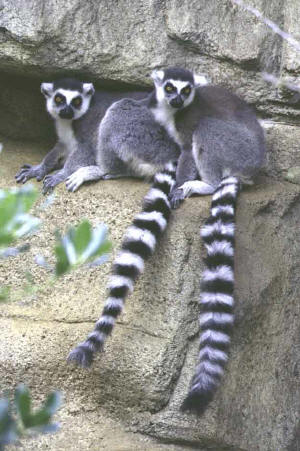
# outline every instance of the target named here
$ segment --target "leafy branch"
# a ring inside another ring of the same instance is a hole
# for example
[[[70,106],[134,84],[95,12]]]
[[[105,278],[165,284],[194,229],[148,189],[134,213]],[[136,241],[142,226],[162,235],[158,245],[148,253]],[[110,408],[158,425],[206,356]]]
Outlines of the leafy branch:
[[[51,433],[56,431],[59,427],[59,423],[52,423],[52,418],[61,405],[61,396],[59,392],[55,391],[48,395],[41,408],[34,412],[32,410],[32,402],[30,393],[28,389],[24,384],[20,384],[15,391],[14,398],[14,402],[10,403],[7,398],[0,398],[0,451],[4,450],[5,445],[11,444],[22,437],[39,433]],[[16,413],[12,413],[13,409]]]

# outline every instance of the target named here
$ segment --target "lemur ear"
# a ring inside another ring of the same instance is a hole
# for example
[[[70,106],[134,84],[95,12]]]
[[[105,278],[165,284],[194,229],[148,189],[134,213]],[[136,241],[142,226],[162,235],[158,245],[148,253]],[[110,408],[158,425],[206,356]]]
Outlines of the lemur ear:
[[[153,70],[151,74],[151,78],[152,78],[155,84],[161,85],[164,77],[164,72],[163,70],[159,70],[155,69],[156,70]]]
[[[208,77],[204,74],[193,74],[194,79],[194,83],[196,87],[204,86],[208,84],[209,84],[210,81]]]
[[[51,97],[51,96],[53,93],[53,83],[42,83],[41,86],[41,91],[43,95],[47,98],[47,97]]]
[[[83,83],[83,91],[86,95],[91,96],[95,93],[95,91],[94,87],[92,83]]]

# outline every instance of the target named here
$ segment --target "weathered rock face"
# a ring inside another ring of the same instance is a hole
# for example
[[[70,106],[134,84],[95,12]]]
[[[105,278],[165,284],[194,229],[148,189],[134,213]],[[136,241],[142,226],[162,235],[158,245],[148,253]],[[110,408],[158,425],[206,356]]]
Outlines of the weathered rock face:
[[[299,273],[300,238],[299,234],[300,186],[279,181],[289,174],[299,174],[295,168],[300,166],[299,98],[286,90],[277,90],[263,81],[260,74],[264,70],[294,80],[299,72],[299,55],[253,16],[226,0],[83,1],[79,0],[0,0],[0,135],[23,140],[14,144],[4,141],[0,170],[1,186],[14,185],[13,176],[22,164],[39,162],[54,138],[52,125],[45,112],[39,84],[56,76],[74,75],[103,87],[150,87],[148,75],[154,67],[180,65],[208,74],[212,81],[230,87],[255,106],[262,117],[269,119],[265,124],[268,151],[265,173],[273,178],[263,177],[258,185],[242,193],[238,208],[236,275],[237,319],[230,360],[224,381],[207,413],[200,419],[181,414],[179,408],[194,370],[198,344],[197,306],[203,251],[198,231],[208,213],[209,199],[190,199],[177,211],[157,253],[147,266],[104,353],[88,373],[66,365],[65,359],[70,349],[90,331],[102,307],[109,265],[67,276],[52,289],[46,284],[46,275],[33,264],[33,256],[39,252],[49,257],[49,245],[54,243],[54,231],[87,216],[95,225],[101,221],[107,223],[116,249],[147,188],[146,184],[130,180],[105,182],[84,187],[72,196],[61,185],[53,205],[38,214],[44,219],[43,232],[30,238],[31,251],[14,259],[0,262],[0,286],[8,283],[14,286],[14,302],[1,306],[0,389],[10,387],[21,380],[28,384],[37,397],[55,387],[65,392],[65,405],[60,415],[64,426],[61,434],[28,444],[27,449],[99,449],[114,451],[174,450],[195,448],[200,450],[295,451],[300,448]],[[249,4],[256,7],[285,30],[298,35],[300,6],[293,0],[249,0]],[[126,437],[106,420],[107,412],[129,424],[130,429],[171,442],[168,446]],[[36,294],[24,296],[20,288],[25,282],[25,271],[30,270],[40,288]],[[41,146],[25,145],[24,140],[46,142]],[[111,442],[109,433],[120,438]]]
[[[108,0],[97,2],[42,0],[29,0],[25,2],[13,0],[3,0],[0,4],[0,54],[1,80],[0,101],[0,133],[15,139],[53,140],[53,132],[44,109],[44,101],[39,92],[40,82],[64,75],[76,75],[88,81],[92,80],[96,85],[116,88],[121,86],[144,87],[152,85],[148,75],[154,67],[165,67],[171,65],[180,65],[208,74],[212,82],[224,84],[233,89],[256,107],[262,115],[271,117],[275,124],[268,133],[271,143],[277,145],[277,136],[282,141],[293,141],[294,128],[290,128],[299,118],[299,98],[289,91],[276,89],[262,80],[261,71],[287,76],[292,80],[297,76],[299,56],[290,46],[252,15],[235,5],[229,0],[183,0],[152,0],[148,2],[137,0],[129,3],[124,0],[112,3]],[[249,0],[250,4],[258,8],[264,15],[277,23],[289,32],[297,33],[298,6],[292,1],[275,0],[268,2],[261,0]],[[284,153],[275,161],[272,155],[268,161],[267,174],[281,176],[292,166],[300,166],[300,152],[296,152],[292,143],[290,148],[280,149]]]
[[[46,285],[47,275],[33,263],[34,255],[41,253],[49,257],[49,246],[54,245],[54,231],[85,216],[95,223],[107,222],[116,250],[126,227],[139,208],[140,200],[148,188],[145,183],[124,180],[100,183],[84,187],[72,197],[61,185],[53,205],[38,214],[44,219],[43,231],[27,240],[32,246],[28,253],[1,263],[0,284],[14,285],[14,301],[1,307],[2,342],[0,352],[1,387],[6,388],[22,380],[39,396],[50,389],[59,387],[65,394],[65,406],[60,415],[67,430],[74,428],[82,449],[88,449],[100,432],[93,432],[103,415],[103,408],[129,423],[131,429],[180,445],[186,450],[191,443],[199,449],[264,450],[296,450],[300,411],[299,324],[300,188],[294,184],[274,182],[267,178],[261,178],[256,186],[242,193],[239,200],[237,221],[236,288],[236,325],[226,377],[211,406],[201,420],[180,413],[179,408],[194,370],[198,348],[197,303],[204,251],[198,231],[208,213],[209,198],[190,199],[177,211],[156,255],[150,260],[134,294],[130,299],[104,354],[98,357],[91,371],[80,370],[66,364],[66,357],[70,349],[90,332],[102,306],[109,265],[85,271],[78,270],[57,283],[54,290]],[[13,175],[24,160],[22,149],[5,143],[1,173],[3,186],[12,185]],[[20,287],[25,283],[25,271],[30,270],[40,290],[35,294],[23,297]],[[50,440],[52,449],[72,449],[72,439],[66,431]],[[47,449],[50,439],[43,439],[26,449]],[[33,163],[39,160],[39,147],[34,152],[28,152],[27,159]],[[147,450],[147,447],[125,448],[107,448]],[[75,424],[82,424],[82,432]]]
[[[88,74],[97,80],[113,80],[135,84],[145,84],[150,69],[175,63],[208,72],[214,81],[235,84],[245,94],[260,102],[268,100],[268,93],[272,92],[263,83],[257,84],[259,77],[255,75],[262,70],[297,72],[299,59],[296,53],[253,16],[235,5],[229,0],[216,0],[208,2],[204,0],[152,0],[148,2],[136,0],[128,4],[127,0],[122,0],[112,5],[109,0],[97,2],[42,0],[29,0],[25,2],[14,0],[2,0],[0,12],[0,58],[2,70],[34,76],[48,76],[65,70]],[[263,0],[249,0],[249,4],[258,8],[264,15],[273,20],[288,31],[297,33],[299,11],[296,2],[279,0],[267,2]]]

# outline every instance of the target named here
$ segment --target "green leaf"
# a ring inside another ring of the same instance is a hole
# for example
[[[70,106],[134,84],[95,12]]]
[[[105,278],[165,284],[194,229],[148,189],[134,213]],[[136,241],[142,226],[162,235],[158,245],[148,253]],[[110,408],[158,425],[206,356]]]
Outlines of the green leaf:
[[[9,286],[5,286],[0,288],[0,303],[5,302],[7,302],[9,297],[10,292],[10,288]]]
[[[17,388],[15,392],[15,403],[18,415],[23,424],[25,428],[30,427],[31,409],[31,400],[29,390],[24,384],[20,384]]]
[[[111,244],[107,239],[107,229],[103,224],[93,229],[88,221],[84,220],[75,228],[69,228],[65,236],[61,237],[61,235],[57,234],[58,243],[55,249],[56,257],[57,258],[55,271],[56,276],[60,276],[70,270],[88,262],[100,256],[109,252],[111,248]]]
[[[31,411],[31,397],[28,389],[24,384],[20,384],[15,391],[15,401],[16,413],[18,417],[18,422],[11,415],[9,402],[7,398],[0,399],[0,450],[2,451],[5,445],[9,444],[17,440],[18,437],[23,435],[26,431],[30,433],[34,433],[38,432],[43,433],[49,433],[54,432],[58,429],[59,425],[58,423],[51,423],[51,419],[53,415],[61,405],[61,396],[59,392],[54,392],[48,395],[46,400],[41,408],[37,411],[33,413]]]
[[[102,255],[107,254],[111,251],[112,247],[112,243],[110,241],[106,241],[98,248],[99,249],[90,256],[93,257],[98,257]]]
[[[34,413],[30,414],[27,424],[26,428],[32,428],[37,429],[41,432],[50,432],[50,429],[57,429],[57,425],[53,426],[50,422],[51,418],[61,405],[61,396],[60,392],[55,391],[48,395],[46,401],[40,409]]]
[[[5,247],[9,245],[17,239],[34,231],[40,223],[40,220],[28,214],[28,212],[37,198],[38,194],[36,189],[29,185],[29,186],[20,188],[0,189],[0,247]]]
[[[12,443],[16,440],[18,436],[15,422],[11,416],[10,411],[9,402],[6,398],[0,400],[0,449],[6,445]]]
[[[70,265],[65,251],[62,245],[57,245],[55,248],[56,262],[55,269],[55,273],[57,277],[58,277],[64,274],[70,269]]]
[[[62,402],[61,396],[61,393],[57,391],[55,391],[48,395],[48,396],[45,402],[44,407],[52,416],[60,407]]]
[[[36,412],[37,413],[32,414],[28,420],[28,422],[26,426],[26,428],[35,428],[41,426],[47,425],[49,422],[51,418],[51,414],[46,410],[45,409],[41,409]]]
[[[74,235],[73,240],[77,254],[80,255],[82,254],[88,245],[91,239],[92,232],[91,231],[91,225],[87,220],[83,220],[75,230],[74,228]]]

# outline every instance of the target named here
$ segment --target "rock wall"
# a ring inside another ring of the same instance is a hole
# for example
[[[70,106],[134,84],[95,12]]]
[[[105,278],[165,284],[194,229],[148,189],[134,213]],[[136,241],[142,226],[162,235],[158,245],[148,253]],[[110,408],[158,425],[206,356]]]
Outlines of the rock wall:
[[[21,380],[28,384],[37,398],[54,387],[64,392],[64,406],[59,415],[63,431],[45,442],[35,442],[25,449],[74,449],[74,436],[80,441],[82,450],[95,449],[94,444],[105,425],[105,412],[122,420],[132,431],[144,433],[171,444],[180,444],[185,451],[191,446],[204,450],[296,451],[299,444],[300,389],[299,326],[300,311],[299,296],[300,233],[299,229],[300,187],[262,177],[256,186],[243,191],[238,202],[236,261],[236,322],[229,363],[223,383],[208,411],[201,419],[181,414],[179,409],[194,371],[198,347],[197,303],[204,250],[198,229],[208,215],[209,197],[190,199],[176,212],[156,254],[149,262],[115,329],[102,355],[98,357],[92,369],[87,371],[67,365],[66,360],[69,351],[91,331],[103,305],[109,264],[85,271],[79,270],[66,276],[53,287],[47,285],[47,273],[34,264],[34,255],[42,253],[52,261],[50,249],[54,244],[54,233],[86,216],[93,224],[104,222],[108,225],[115,253],[125,229],[139,209],[140,201],[147,189],[146,183],[129,180],[109,181],[86,186],[73,195],[68,194],[63,186],[58,187],[55,202],[45,210],[35,212],[44,220],[41,232],[25,241],[31,245],[30,251],[10,260],[0,261],[0,286],[10,284],[14,287],[11,302],[0,306],[1,326],[0,371],[1,389],[9,388]],[[3,186],[14,185],[13,176],[24,159],[24,147],[29,162],[39,162],[41,147],[5,142],[0,171]],[[39,288],[30,295],[22,292],[28,270]],[[147,448],[122,447],[108,447],[108,451],[143,451]]]
[[[0,284],[12,283],[16,290],[16,302],[1,307],[1,325],[3,344],[0,349],[0,370],[1,390],[23,379],[38,395],[58,386],[65,392],[65,406],[61,415],[71,432],[30,445],[27,449],[74,449],[74,436],[83,449],[94,449],[98,442],[104,411],[121,419],[133,430],[179,445],[180,449],[266,451],[296,451],[300,448],[299,272],[300,238],[299,234],[300,186],[281,181],[289,169],[300,165],[299,98],[286,90],[273,88],[262,80],[261,71],[268,71],[295,81],[299,71],[299,55],[253,16],[226,0],[117,0],[112,2],[107,0],[0,0],[0,135],[23,140],[13,144],[5,139],[0,169],[1,186],[14,185],[13,176],[21,164],[38,162],[54,138],[52,126],[44,110],[44,101],[39,92],[39,82],[63,75],[75,75],[110,89],[150,87],[149,72],[155,67],[180,65],[209,74],[212,81],[230,87],[251,103],[264,119],[269,152],[265,172],[269,177],[262,177],[257,185],[242,193],[238,209],[237,258],[237,319],[230,360],[224,382],[209,410],[201,420],[178,412],[193,371],[198,342],[197,307],[203,250],[198,231],[208,213],[209,199],[190,199],[175,215],[159,251],[149,263],[104,354],[88,373],[65,365],[65,358],[70,348],[85,336],[97,318],[104,295],[108,265],[92,270],[86,275],[78,272],[63,279],[52,292],[45,284],[46,276],[32,264],[34,253],[43,252],[53,240],[53,231],[86,216],[95,224],[102,220],[107,223],[116,249],[147,188],[144,183],[133,181],[112,181],[84,187],[72,196],[61,185],[54,204],[42,213],[45,225],[41,235],[30,238],[32,249],[27,255],[1,263]],[[297,35],[300,16],[300,5],[292,0],[248,0],[252,4],[287,31]],[[30,298],[21,298],[18,289],[24,281],[25,268],[31,270],[42,289]],[[108,451],[143,451],[146,447],[108,445]],[[31,144],[43,140],[43,146]]]
[[[208,74],[212,82],[227,85],[256,107],[261,116],[269,118],[273,124],[268,133],[275,156],[271,155],[268,161],[267,174],[283,177],[287,169],[293,166],[300,166],[300,153],[294,150],[293,138],[298,132],[295,128],[299,120],[300,96],[285,89],[277,89],[263,81],[261,72],[266,71],[295,82],[299,71],[299,56],[296,51],[254,16],[233,4],[231,0],[134,0],[129,4],[127,0],[110,1],[54,0],[0,0],[0,79],[2,87],[0,91],[0,133],[15,139],[42,139],[53,140],[54,136],[44,111],[43,100],[39,93],[39,83],[57,76],[74,75],[91,81],[102,87],[151,87],[149,74],[153,68],[180,65]],[[267,17],[289,32],[297,34],[297,25],[300,19],[300,6],[292,0],[249,0],[249,4],[256,7]],[[286,143],[285,149],[279,148],[278,141]],[[284,155],[277,156],[283,151]]]

